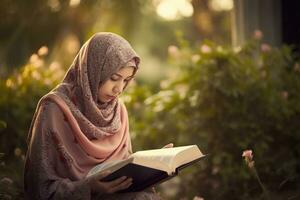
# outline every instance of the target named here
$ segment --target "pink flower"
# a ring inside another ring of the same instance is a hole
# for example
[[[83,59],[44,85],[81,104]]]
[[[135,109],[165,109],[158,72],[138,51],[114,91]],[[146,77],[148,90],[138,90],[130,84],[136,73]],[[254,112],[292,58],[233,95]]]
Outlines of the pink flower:
[[[201,46],[201,52],[204,53],[210,53],[211,51],[211,47],[205,44]]]
[[[242,157],[244,157],[245,161],[249,168],[249,169],[253,174],[257,180],[259,184],[263,191],[263,195],[266,197],[263,199],[267,199],[267,200],[271,199],[268,192],[266,188],[260,179],[259,175],[258,174],[256,169],[255,168],[253,158],[252,150],[247,150],[243,151]]]
[[[253,168],[254,167],[254,163],[253,158],[252,150],[246,150],[244,151],[243,152],[242,157],[244,157],[245,161],[249,168]]]
[[[174,45],[170,45],[168,48],[168,54],[173,57],[175,58],[179,58],[178,57],[180,53],[178,47]]]
[[[254,39],[260,40],[261,38],[262,40],[263,34],[261,30],[260,30],[255,30],[254,33]]]
[[[252,160],[253,157],[252,150],[247,150],[243,151],[242,157],[247,158],[251,160]]]
[[[271,46],[265,43],[261,44],[261,51],[264,52],[269,52],[271,50]]]

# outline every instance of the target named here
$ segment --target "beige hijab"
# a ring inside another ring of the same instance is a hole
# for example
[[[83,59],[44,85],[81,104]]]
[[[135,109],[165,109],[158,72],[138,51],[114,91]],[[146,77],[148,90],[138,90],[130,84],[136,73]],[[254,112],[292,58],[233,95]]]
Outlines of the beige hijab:
[[[131,146],[128,125],[128,118],[125,106],[117,99],[105,104],[100,104],[97,99],[97,94],[99,86],[109,79],[112,74],[116,72],[122,67],[127,66],[131,66],[135,67],[134,74],[138,67],[140,59],[127,41],[116,34],[103,32],[96,34],[83,45],[69,69],[63,81],[53,90],[42,98],[39,103],[29,132],[28,142],[30,148],[30,142],[34,131],[34,126],[39,108],[45,100],[49,100],[56,103],[64,115],[70,127],[70,132],[57,132],[54,139],[61,150],[61,154],[65,159],[74,177],[79,179],[86,174],[89,169],[98,163],[110,160],[122,159],[126,158],[131,150]],[[56,119],[55,124],[63,123]]]

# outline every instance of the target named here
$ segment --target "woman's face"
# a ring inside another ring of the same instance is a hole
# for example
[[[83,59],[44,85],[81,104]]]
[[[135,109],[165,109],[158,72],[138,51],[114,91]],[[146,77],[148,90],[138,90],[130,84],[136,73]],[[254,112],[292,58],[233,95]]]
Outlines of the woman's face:
[[[103,103],[107,103],[107,102],[111,101],[116,98],[122,93],[124,89],[134,76],[134,67],[130,66],[126,66],[128,67],[122,67],[119,71],[115,73],[103,84],[99,87],[98,92],[98,100]]]

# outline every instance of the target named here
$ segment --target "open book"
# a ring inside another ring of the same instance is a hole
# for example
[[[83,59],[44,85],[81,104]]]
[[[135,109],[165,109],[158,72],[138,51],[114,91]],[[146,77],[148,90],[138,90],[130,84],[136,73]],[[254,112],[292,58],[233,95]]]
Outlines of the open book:
[[[133,154],[127,159],[119,161],[109,162],[100,164],[91,169],[87,175],[87,179],[88,178],[104,171],[108,170],[111,172],[109,175],[102,179],[102,181],[110,181],[123,176],[131,177],[133,181],[132,185],[128,188],[120,192],[131,192],[144,190],[146,188],[162,182],[167,180],[177,175],[180,170],[202,159],[202,158],[206,156],[202,154],[197,145],[190,145],[188,146],[184,146],[178,147],[157,149],[151,150],[139,151]]]

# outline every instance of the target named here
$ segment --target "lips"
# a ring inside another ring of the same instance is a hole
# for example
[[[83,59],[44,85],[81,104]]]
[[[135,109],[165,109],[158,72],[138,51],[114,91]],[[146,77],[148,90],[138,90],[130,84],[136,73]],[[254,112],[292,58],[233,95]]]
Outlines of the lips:
[[[106,95],[107,97],[107,99],[112,100],[116,98],[116,96]]]

